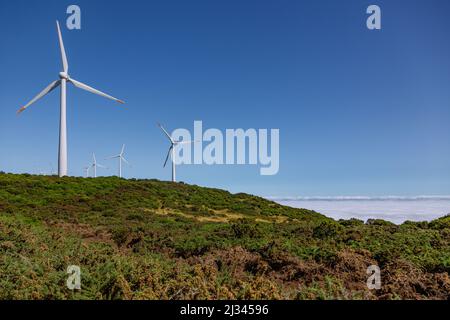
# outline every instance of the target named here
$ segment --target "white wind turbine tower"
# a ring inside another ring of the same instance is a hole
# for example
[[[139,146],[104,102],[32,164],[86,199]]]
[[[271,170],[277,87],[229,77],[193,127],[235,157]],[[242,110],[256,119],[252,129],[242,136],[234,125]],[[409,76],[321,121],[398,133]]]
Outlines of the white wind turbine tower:
[[[171,156],[172,166],[172,182],[176,182],[176,169],[175,152],[175,148],[177,145],[184,144],[189,144],[194,142],[196,141],[179,141],[173,140],[169,133],[166,131],[162,125],[158,123],[158,125],[162,130],[168,138],[171,144],[171,145],[168,151],[163,167],[165,167],[169,158],[169,156]]]
[[[97,176],[97,167],[102,168],[106,168],[104,169],[108,168],[104,166],[97,163],[95,155],[95,153],[93,153],[93,162],[91,166],[93,169],[94,176],[92,177],[96,178]]]
[[[129,165],[130,167],[130,163],[125,159],[123,155],[124,155],[125,144],[123,144],[120,154],[107,158],[108,159],[113,159],[118,158],[119,160],[119,177],[122,178],[122,161]]]
[[[61,86],[60,101],[60,122],[59,145],[58,170],[59,177],[66,176],[68,172],[67,159],[67,139],[66,116],[66,85],[68,81],[79,88],[123,104],[124,102],[78,81],[70,77],[68,73],[69,68],[59,23],[57,20],[57,29],[62,61],[63,71],[58,74],[60,79],[53,82],[49,85],[26,105],[19,109],[18,113],[20,113],[34,103],[59,86]]]

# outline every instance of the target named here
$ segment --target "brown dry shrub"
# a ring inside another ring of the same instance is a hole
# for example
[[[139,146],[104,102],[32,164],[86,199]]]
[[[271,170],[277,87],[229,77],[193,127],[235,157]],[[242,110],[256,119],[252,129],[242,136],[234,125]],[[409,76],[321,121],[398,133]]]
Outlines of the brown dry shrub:
[[[450,280],[447,273],[426,273],[421,270],[408,261],[398,260],[389,264],[383,269],[381,270],[382,282],[382,288],[377,294],[378,298],[383,299],[393,299],[397,298],[406,299],[441,299],[446,300],[450,299]]]

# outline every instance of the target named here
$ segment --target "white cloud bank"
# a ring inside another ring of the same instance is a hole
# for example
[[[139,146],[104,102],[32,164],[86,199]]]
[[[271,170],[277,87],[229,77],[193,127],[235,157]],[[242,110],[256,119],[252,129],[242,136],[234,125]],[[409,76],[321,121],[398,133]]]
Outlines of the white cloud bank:
[[[407,220],[412,221],[430,221],[446,215],[450,213],[450,196],[432,196],[400,197],[391,196],[389,197],[317,197],[269,198],[281,204],[297,208],[303,208],[316,211],[334,219],[349,219],[354,218],[366,221],[369,219],[381,219],[400,224]]]

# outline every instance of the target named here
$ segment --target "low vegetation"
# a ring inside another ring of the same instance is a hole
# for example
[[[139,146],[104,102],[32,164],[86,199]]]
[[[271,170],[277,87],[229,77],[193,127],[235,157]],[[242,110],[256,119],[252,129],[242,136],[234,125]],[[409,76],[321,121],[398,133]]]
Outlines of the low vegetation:
[[[0,299],[450,299],[450,216],[430,222],[408,222],[398,225],[379,220],[365,222],[357,220],[335,221],[313,211],[286,207],[258,197],[177,183],[148,180],[128,180],[111,177],[88,179],[81,178],[0,174]],[[81,290],[70,291],[66,285],[67,275],[66,270],[69,265],[78,265],[81,269]],[[374,264],[381,268],[382,286],[380,290],[369,290],[366,284],[368,267]]]

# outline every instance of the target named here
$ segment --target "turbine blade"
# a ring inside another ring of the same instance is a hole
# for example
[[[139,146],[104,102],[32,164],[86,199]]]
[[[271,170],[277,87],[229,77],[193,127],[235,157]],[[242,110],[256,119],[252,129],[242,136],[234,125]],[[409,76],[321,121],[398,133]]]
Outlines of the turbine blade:
[[[68,80],[73,83],[76,87],[101,96],[115,101],[119,103],[124,104],[125,102],[100,91],[89,86],[73,79],[71,78]]]
[[[41,92],[27,104],[19,109],[17,112],[19,114],[22,112],[32,104],[37,101],[50,92],[59,86],[61,81],[60,80],[56,80],[49,85]]]
[[[125,147],[125,144],[123,144],[120,155],[123,155]]]
[[[171,136],[170,135],[160,123],[158,123],[158,125],[169,139],[172,143],[174,142]]]
[[[100,164],[96,164],[97,167],[103,168],[107,169],[107,167]]]
[[[163,167],[165,167],[169,158],[171,151],[173,147],[174,146],[171,146],[168,151],[167,156],[164,163]]]
[[[113,156],[105,158],[105,160],[108,160],[118,158],[122,156],[120,155],[115,155],[117,156]]]
[[[124,162],[130,166],[132,165],[123,157],[121,157],[121,158]]]
[[[62,36],[59,23],[57,20],[56,25],[57,23],[57,29],[59,42],[61,54],[62,63],[63,67],[63,71],[66,73],[68,72],[68,68],[69,68],[66,54]]]

